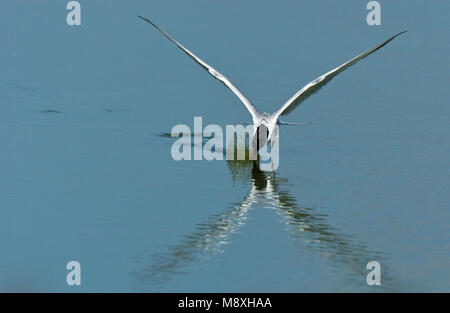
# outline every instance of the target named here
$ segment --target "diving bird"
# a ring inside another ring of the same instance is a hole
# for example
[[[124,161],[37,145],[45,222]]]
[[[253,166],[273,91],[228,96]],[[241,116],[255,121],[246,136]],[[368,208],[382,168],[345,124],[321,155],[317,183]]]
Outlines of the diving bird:
[[[276,125],[295,125],[297,124],[280,121],[279,116],[286,115],[291,112],[310,96],[316,92],[336,76],[343,71],[366,57],[384,46],[398,36],[406,32],[405,30],[393,36],[369,50],[359,55],[308,83],[283,104],[282,108],[271,114],[258,111],[247,97],[226,77],[182,45],[151,21],[148,19],[138,15],[138,17],[151,25],[155,28],[171,41],[210,74],[215,78],[220,81],[232,91],[243,103],[252,116],[254,128],[253,138],[256,138],[256,151],[274,136]],[[260,143],[260,137],[262,138]]]

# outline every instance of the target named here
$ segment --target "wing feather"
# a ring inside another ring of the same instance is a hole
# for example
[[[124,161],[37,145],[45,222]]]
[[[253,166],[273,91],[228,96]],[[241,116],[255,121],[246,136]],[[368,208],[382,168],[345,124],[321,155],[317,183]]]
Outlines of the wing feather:
[[[220,81],[232,91],[244,104],[250,113],[254,116],[258,114],[258,112],[247,97],[233,84],[223,75],[201,59],[174,39],[155,24],[148,19],[138,15],[138,17],[148,23],[154,27],[184,52],[211,75],[215,78]]]
[[[395,35],[381,43],[369,50],[359,55],[336,68],[326,73],[312,81],[306,85],[289,99],[275,114],[281,115],[285,115],[291,112],[305,100],[313,94],[319,90],[336,76],[343,71],[361,60],[384,46],[398,36],[406,32],[406,30]]]

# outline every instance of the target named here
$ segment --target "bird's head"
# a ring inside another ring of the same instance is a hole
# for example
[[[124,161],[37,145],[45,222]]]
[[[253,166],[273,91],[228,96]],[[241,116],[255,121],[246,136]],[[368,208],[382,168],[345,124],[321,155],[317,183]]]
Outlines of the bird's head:
[[[255,122],[254,136],[255,142],[259,143],[257,144],[258,148],[260,148],[264,146],[269,140],[273,139],[274,136],[276,132],[275,130],[276,126],[276,120],[272,118],[269,114],[265,113],[264,113],[261,118],[256,124]]]

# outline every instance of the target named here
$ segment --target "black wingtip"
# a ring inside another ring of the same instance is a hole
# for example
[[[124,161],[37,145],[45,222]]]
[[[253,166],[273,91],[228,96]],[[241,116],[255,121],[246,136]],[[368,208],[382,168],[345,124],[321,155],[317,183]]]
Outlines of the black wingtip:
[[[160,28],[150,20],[146,18],[139,15],[137,15],[137,17],[150,24],[158,29]]]
[[[150,20],[142,16],[138,15],[137,16],[137,17],[144,21],[145,21],[149,23],[153,24]]]
[[[389,42],[401,35],[407,32],[407,30],[405,30],[401,32],[394,35],[381,45],[380,48]]]

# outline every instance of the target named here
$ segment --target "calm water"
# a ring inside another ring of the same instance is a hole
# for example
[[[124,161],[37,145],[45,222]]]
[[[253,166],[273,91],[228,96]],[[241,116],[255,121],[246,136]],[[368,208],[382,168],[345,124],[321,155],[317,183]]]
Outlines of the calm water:
[[[207,291],[223,292],[380,291],[450,291],[449,124],[448,88],[450,81],[449,3],[445,1],[382,1],[382,26],[367,26],[365,1],[284,1],[132,1],[124,7],[123,1],[82,1],[82,26],[66,26],[66,1],[2,1],[0,5],[0,148],[0,291]],[[405,28],[407,33],[337,77],[284,120],[312,124],[300,127],[287,127],[280,129],[280,167],[275,174],[259,171],[252,162],[200,161],[173,162],[169,152],[173,140],[160,135],[180,123],[193,127],[193,116],[202,116],[204,124],[225,124],[250,122],[250,115],[236,97],[147,24],[136,18],[136,13],[151,18],[173,36],[230,78],[262,110],[273,112],[307,82]],[[66,285],[66,264],[73,259],[82,263],[82,286]],[[366,284],[367,262],[374,260],[381,262],[382,286],[370,287]]]

